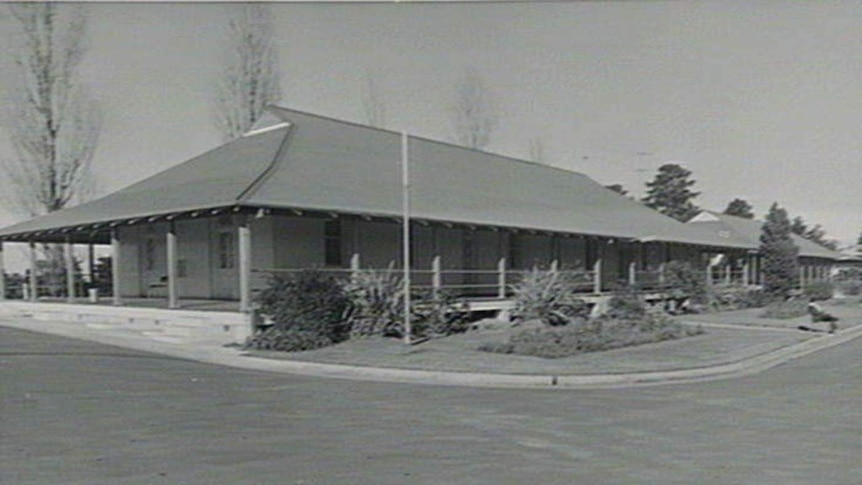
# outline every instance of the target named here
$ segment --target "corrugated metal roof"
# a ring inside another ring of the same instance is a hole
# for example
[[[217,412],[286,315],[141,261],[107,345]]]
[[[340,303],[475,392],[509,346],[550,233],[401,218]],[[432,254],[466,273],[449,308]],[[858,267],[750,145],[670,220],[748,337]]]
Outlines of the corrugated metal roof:
[[[712,217],[706,218],[696,218],[687,224],[721,237],[730,237],[750,245],[755,248],[759,248],[763,221],[738,217],[710,211],[705,211]],[[824,247],[795,234],[790,234],[793,241],[799,249],[799,256],[840,260],[841,254]]]
[[[582,174],[412,136],[409,145],[412,214],[417,218],[570,233],[714,245],[727,243],[715,237],[690,230],[688,226],[609,190]],[[349,212],[361,212],[399,217],[401,213],[401,150],[399,133],[339,121],[276,107],[274,111],[295,128],[286,153],[267,182],[245,200],[248,204],[279,207],[287,202],[294,206]]]
[[[0,238],[41,231],[176,212],[230,206],[289,208],[396,217],[401,216],[401,134],[274,106],[271,113],[291,125],[243,137],[103,198],[2,229]],[[436,221],[726,247],[751,248],[751,244],[683,224],[605,188],[584,175],[578,173],[412,136],[409,141],[412,217]]]
[[[220,207],[235,204],[240,194],[272,163],[288,129],[282,128],[255,136],[238,139],[102,198],[0,229],[0,237],[57,229],[88,224],[101,223],[183,211]]]

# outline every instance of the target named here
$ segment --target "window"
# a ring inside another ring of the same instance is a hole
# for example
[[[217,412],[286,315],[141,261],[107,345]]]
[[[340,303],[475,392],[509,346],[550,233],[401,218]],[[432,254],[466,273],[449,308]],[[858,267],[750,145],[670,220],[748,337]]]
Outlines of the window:
[[[157,243],[154,238],[148,238],[145,240],[144,253],[144,266],[146,271],[154,271],[156,264],[156,249]]]
[[[332,267],[341,267],[343,262],[342,259],[342,229],[340,220],[327,220],[324,226],[324,234],[325,266]]]
[[[510,235],[509,242],[509,249],[508,253],[509,267],[515,269],[523,269],[522,253],[523,243],[521,235],[514,233]]]
[[[232,269],[235,265],[235,252],[233,235],[229,232],[220,232],[218,235],[217,245],[218,265],[219,269]]]
[[[471,230],[467,229],[463,231],[462,241],[463,245],[462,250],[463,265],[464,269],[478,269],[478,257],[477,246],[474,233]]]

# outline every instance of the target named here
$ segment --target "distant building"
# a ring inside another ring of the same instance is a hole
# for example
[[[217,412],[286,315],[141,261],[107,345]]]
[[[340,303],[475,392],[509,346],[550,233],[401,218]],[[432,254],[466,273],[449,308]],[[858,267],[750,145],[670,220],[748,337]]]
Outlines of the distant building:
[[[754,266],[750,268],[752,281],[759,284],[761,282],[759,273],[760,257],[757,253],[759,249],[763,221],[738,217],[710,211],[703,211],[697,216],[690,220],[688,224],[708,235],[713,235],[728,241],[746,245],[750,248],[749,253],[754,255]],[[800,286],[812,281],[828,279],[831,270],[834,265],[842,260],[842,254],[819,245],[796,234],[791,234],[792,241],[799,249],[799,276]],[[730,261],[734,267],[742,267],[742,261]]]

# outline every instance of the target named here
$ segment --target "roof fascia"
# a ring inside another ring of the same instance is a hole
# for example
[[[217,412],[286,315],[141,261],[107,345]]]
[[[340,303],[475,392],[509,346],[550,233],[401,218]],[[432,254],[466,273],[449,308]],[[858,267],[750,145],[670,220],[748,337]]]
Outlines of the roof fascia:
[[[286,122],[280,125],[277,125],[279,129],[287,126],[287,131],[279,147],[270,163],[236,198],[237,205],[243,203],[256,193],[263,184],[271,177],[285,153],[294,135],[296,128],[295,123]]]
[[[273,131],[290,126],[290,123],[285,122],[281,122],[273,125],[255,130],[253,130],[243,134],[242,137],[248,137],[257,135]]]

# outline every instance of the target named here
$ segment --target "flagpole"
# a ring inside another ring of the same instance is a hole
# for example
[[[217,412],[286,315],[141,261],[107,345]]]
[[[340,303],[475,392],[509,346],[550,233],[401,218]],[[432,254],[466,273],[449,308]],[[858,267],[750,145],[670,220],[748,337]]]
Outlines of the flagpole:
[[[410,188],[409,167],[408,136],[405,130],[401,135],[402,194],[402,218],[403,271],[404,311],[404,343],[411,344],[411,335],[412,331],[411,318],[411,297],[410,290],[411,286],[410,243]]]

